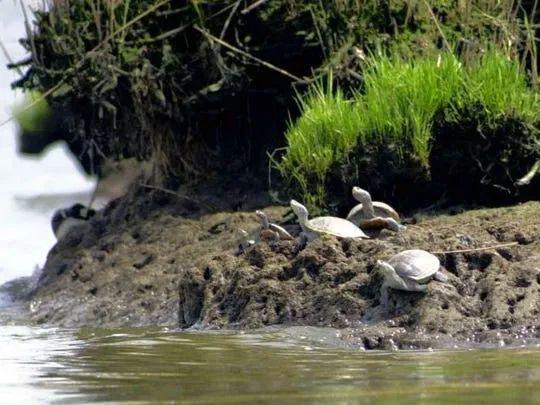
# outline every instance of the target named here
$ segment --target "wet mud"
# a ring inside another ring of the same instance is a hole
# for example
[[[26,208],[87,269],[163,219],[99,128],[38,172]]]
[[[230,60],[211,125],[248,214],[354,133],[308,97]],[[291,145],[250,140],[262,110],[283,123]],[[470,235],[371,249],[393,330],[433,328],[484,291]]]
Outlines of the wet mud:
[[[301,250],[297,241],[262,241],[242,254],[238,254],[238,229],[242,228],[255,235],[259,226],[253,209],[263,207],[271,220],[280,221],[288,211],[287,207],[271,206],[264,193],[250,193],[238,186],[221,195],[214,193],[189,199],[156,190],[138,189],[112,204],[85,225],[72,231],[52,249],[36,287],[18,299],[27,303],[30,321],[40,324],[71,326],[137,326],[158,325],[176,328],[250,329],[276,325],[324,326],[339,329],[341,340],[368,349],[408,349],[462,347],[478,344],[497,345],[522,344],[540,339],[540,202],[531,202],[511,207],[417,214],[405,219],[408,229],[398,234],[384,230],[372,240],[347,241],[323,236]],[[426,294],[391,290],[388,308],[383,310],[380,301],[381,276],[373,269],[377,260],[385,259],[402,250],[416,248],[436,252],[471,249],[509,243],[514,245],[495,249],[462,253],[437,253],[449,282],[430,281]],[[287,227],[293,233],[298,233],[298,227],[292,221]]]

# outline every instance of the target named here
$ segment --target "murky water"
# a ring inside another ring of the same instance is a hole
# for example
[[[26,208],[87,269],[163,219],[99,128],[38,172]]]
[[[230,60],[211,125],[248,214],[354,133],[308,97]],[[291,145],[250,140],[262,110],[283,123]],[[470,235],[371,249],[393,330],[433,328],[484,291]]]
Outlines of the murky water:
[[[0,332],[0,358],[2,381],[0,388],[1,403],[88,402],[168,403],[175,401],[186,403],[294,403],[302,402],[379,403],[445,402],[452,403],[540,403],[540,349],[527,349],[433,352],[368,353],[348,348],[333,348],[318,342],[319,337],[325,338],[332,331],[319,331],[296,328],[261,333],[235,334],[189,332],[177,333],[160,330],[90,330],[72,331],[18,327],[1,327]],[[305,340],[305,335],[318,338]]]
[[[540,402],[540,348],[440,352],[368,353],[344,346],[332,330],[305,328],[274,329],[251,333],[178,332],[161,330],[65,330],[6,325],[2,313],[13,311],[5,297],[0,297],[0,404],[121,402],[138,403],[180,402],[185,403],[297,403],[301,402],[378,403],[446,402],[525,403]],[[54,147],[41,159],[23,159],[15,153],[15,125],[0,126],[0,283],[15,277],[30,274],[36,265],[43,264],[48,250],[55,241],[49,227],[49,219],[53,209],[87,199],[93,185],[92,180],[84,177],[62,147]],[[25,55],[16,40],[25,34],[19,1],[0,0],[0,38],[16,61]],[[9,83],[17,77],[5,69],[5,58],[0,54],[0,121],[4,121],[16,96],[9,88]]]

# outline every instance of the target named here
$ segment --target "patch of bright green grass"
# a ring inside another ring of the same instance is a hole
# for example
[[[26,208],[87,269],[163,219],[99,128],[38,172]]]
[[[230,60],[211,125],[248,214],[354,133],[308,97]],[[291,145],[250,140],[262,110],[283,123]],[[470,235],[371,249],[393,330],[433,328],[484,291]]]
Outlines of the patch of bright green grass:
[[[325,86],[320,82],[298,100],[302,114],[296,122],[290,124],[286,135],[289,145],[285,154],[278,166],[286,176],[297,183],[301,187],[308,206],[317,205],[324,194],[324,184],[327,172],[331,165],[338,159],[343,158],[357,141],[362,121],[354,100],[347,100],[339,89],[333,91],[332,85]],[[313,187],[315,187],[314,193],[306,192]]]
[[[491,119],[503,116],[514,116],[528,123],[533,123],[537,121],[540,108],[538,93],[529,86],[527,78],[518,61],[510,59],[496,50],[489,50],[476,61],[467,66],[466,73],[464,77],[464,86],[460,94],[460,98],[457,104],[461,107],[473,104],[482,105]]]
[[[442,108],[449,104],[451,99],[455,97],[461,87],[462,75],[461,65],[452,54],[446,54],[438,58],[427,58],[407,60],[382,56],[372,59],[364,73],[365,91],[356,96],[356,111],[363,121],[356,141],[370,142],[374,140],[386,143],[391,142],[398,146],[398,151],[412,148],[422,163],[427,165],[432,122],[435,115]]]
[[[357,93],[353,99],[347,99],[340,90],[319,83],[299,99],[301,117],[289,125],[286,135],[288,145],[282,159],[276,166],[290,183],[300,187],[305,202],[310,205],[324,206],[326,181],[330,168],[337,162],[345,161],[348,155],[359,142],[367,144],[372,143],[393,144],[398,154],[411,153],[424,167],[428,167],[432,129],[435,118],[445,116],[439,112],[447,110],[457,111],[469,105],[481,105],[493,120],[503,115],[513,116],[530,123],[536,122],[539,110],[538,94],[528,86],[526,74],[521,69],[518,62],[507,59],[503,54],[493,50],[485,53],[465,68],[453,54],[446,53],[437,57],[419,57],[407,59],[377,55],[370,58],[363,73],[365,85],[363,91]]]
[[[25,100],[20,104],[14,106],[13,111],[14,116],[24,132],[37,132],[43,128],[47,119],[50,114],[50,109],[47,101],[41,98],[41,93],[34,91],[25,92]],[[30,107],[27,107],[36,101],[39,100],[35,104]]]

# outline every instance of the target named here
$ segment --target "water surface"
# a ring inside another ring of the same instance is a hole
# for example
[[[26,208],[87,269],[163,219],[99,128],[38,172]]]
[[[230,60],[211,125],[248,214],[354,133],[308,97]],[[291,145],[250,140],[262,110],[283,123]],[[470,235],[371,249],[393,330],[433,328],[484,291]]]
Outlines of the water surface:
[[[389,402],[394,403],[433,402],[540,403],[540,352],[539,348],[436,352],[365,352],[352,348],[334,346],[335,331],[310,328],[293,328],[252,333],[174,332],[156,329],[83,330],[77,331],[10,326],[0,328],[0,359],[3,381],[0,385],[0,397],[17,403],[69,402],[115,402],[146,403],[169,402],[196,403],[313,402],[370,403]]]

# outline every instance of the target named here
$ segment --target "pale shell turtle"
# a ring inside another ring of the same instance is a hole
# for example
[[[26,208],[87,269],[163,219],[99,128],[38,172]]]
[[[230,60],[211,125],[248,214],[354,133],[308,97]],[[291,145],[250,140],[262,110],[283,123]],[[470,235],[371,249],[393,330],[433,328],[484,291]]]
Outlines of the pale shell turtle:
[[[398,289],[408,291],[416,291],[423,292],[427,291],[427,282],[434,278],[439,281],[443,282],[447,282],[447,276],[440,271],[440,261],[436,256],[426,251],[417,249],[403,251],[393,256],[387,261],[377,261],[377,270],[384,276],[384,280],[381,290],[381,303],[386,307],[388,300],[388,288]]]
[[[343,218],[328,216],[314,218],[310,220],[308,218],[308,211],[305,206],[294,200],[291,200],[290,205],[293,211],[297,216],[305,238],[306,238],[308,242],[314,240],[319,234],[327,234],[342,238],[349,238],[353,239],[360,238],[369,238],[363,231],[351,222]]]
[[[400,218],[399,215],[392,207],[385,203],[377,201],[373,202],[370,193],[358,187],[353,187],[352,191],[353,197],[361,203],[357,205],[347,214],[347,219],[363,229],[371,229],[376,230],[386,228],[398,232],[407,228],[399,223],[398,222]]]
[[[261,240],[273,240],[273,241],[282,239],[287,240],[292,240],[293,238],[291,234],[281,226],[274,223],[269,222],[267,215],[263,211],[257,210],[255,213],[258,217],[261,223],[262,228],[260,234]]]
[[[256,244],[256,241],[250,237],[249,233],[243,229],[239,229],[238,231],[239,235],[239,242],[237,254],[239,255],[243,254],[250,248]]]

